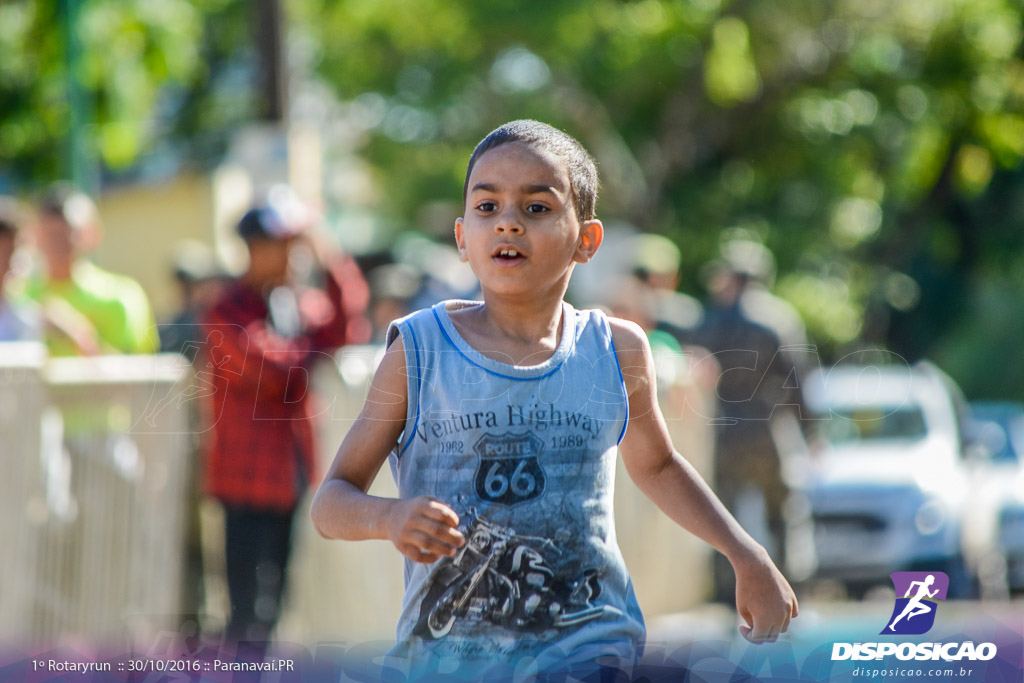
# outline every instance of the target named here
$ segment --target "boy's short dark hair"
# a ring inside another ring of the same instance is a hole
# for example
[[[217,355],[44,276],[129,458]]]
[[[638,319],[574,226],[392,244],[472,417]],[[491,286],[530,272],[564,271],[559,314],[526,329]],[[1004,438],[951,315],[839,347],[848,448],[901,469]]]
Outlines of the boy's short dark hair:
[[[532,120],[517,120],[505,124],[488,134],[475,148],[468,163],[463,192],[464,203],[468,192],[469,178],[476,163],[483,154],[504,144],[517,142],[557,156],[565,164],[569,177],[572,196],[578,220],[582,222],[595,218],[595,208],[598,189],[598,176],[594,160],[587,151],[576,139],[564,132],[547,124]]]

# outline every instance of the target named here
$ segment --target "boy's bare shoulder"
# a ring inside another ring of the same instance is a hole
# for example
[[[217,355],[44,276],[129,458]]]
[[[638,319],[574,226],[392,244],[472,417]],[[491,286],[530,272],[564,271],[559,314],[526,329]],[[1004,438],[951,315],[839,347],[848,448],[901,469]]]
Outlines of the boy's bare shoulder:
[[[627,393],[632,396],[635,390],[650,383],[653,379],[653,362],[647,335],[641,327],[632,321],[618,318],[608,317],[614,345],[627,387]]]
[[[642,328],[635,322],[619,318],[609,317],[608,320],[611,330],[614,344],[621,361],[636,356],[636,360],[643,360],[649,349],[649,345],[646,334]]]
[[[388,340],[385,351],[385,357],[394,354],[400,356],[404,359],[404,342],[401,334],[395,334],[392,338]]]
[[[389,343],[377,368],[372,381],[366,407],[375,402],[382,402],[388,404],[394,403],[394,399],[399,397],[404,400],[407,393],[406,389],[407,375],[405,352],[402,336],[398,334]],[[383,400],[382,396],[392,396],[393,400]]]
[[[404,372],[405,366],[405,350],[403,336],[397,332],[387,343],[384,354],[378,367],[378,374],[382,372],[395,372],[400,373]]]

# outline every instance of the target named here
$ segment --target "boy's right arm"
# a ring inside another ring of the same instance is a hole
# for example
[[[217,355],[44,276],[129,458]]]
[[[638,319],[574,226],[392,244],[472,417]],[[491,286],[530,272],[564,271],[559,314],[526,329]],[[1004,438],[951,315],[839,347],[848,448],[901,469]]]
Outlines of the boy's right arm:
[[[440,501],[424,496],[407,500],[370,496],[367,491],[390,452],[402,434],[405,425],[408,397],[404,347],[400,336],[391,344],[375,374],[364,407],[344,439],[332,464],[312,503],[310,515],[316,529],[324,538],[351,540],[379,539],[392,541],[399,551],[414,561],[431,563],[443,556],[452,556],[464,542],[464,537],[457,529],[459,518],[452,509]]]
[[[629,409],[629,426],[620,445],[620,451],[628,473],[643,493],[681,526],[705,541],[728,558],[736,573],[736,598],[737,610],[745,622],[739,629],[745,638],[754,642],[774,642],[799,612],[794,592],[761,545],[743,530],[695,469],[675,450],[658,403],[654,360],[645,332],[633,323],[611,319],[615,347],[627,392]]]

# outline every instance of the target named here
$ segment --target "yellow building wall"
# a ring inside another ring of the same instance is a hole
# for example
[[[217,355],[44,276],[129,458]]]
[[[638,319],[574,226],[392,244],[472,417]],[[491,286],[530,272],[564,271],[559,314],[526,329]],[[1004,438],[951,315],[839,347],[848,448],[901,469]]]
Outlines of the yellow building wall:
[[[150,298],[156,317],[160,319],[173,313],[178,309],[177,293],[174,285],[172,259],[175,245],[185,239],[195,239],[213,247],[214,237],[213,189],[209,177],[196,174],[182,174],[160,185],[134,185],[105,192],[98,200],[98,208],[103,221],[105,234],[102,243],[91,255],[96,264],[106,269],[128,275],[138,280]]]

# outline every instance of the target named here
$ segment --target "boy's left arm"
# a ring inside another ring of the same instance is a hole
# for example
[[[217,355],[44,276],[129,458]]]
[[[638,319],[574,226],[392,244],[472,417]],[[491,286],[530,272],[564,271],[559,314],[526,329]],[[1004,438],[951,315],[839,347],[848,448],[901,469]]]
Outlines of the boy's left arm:
[[[746,533],[715,495],[693,466],[675,451],[665,421],[658,404],[653,356],[643,330],[631,322],[611,318],[614,344],[625,381],[629,404],[629,424],[620,448],[629,475],[645,495],[678,524],[709,544],[728,558],[736,574],[736,609],[747,625],[740,625],[740,632],[751,642],[773,642],[788,629],[790,619],[797,616],[798,608],[794,592],[763,548]]]

